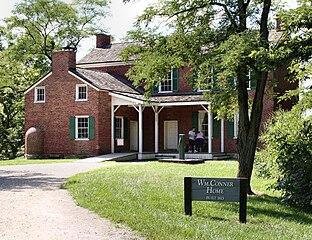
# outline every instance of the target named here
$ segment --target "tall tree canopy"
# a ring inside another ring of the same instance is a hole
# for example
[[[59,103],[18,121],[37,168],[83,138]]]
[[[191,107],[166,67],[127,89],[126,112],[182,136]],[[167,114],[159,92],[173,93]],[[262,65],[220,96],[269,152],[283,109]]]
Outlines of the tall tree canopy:
[[[247,177],[250,181],[253,169],[254,157],[258,139],[265,91],[269,80],[269,72],[274,70],[281,66],[290,64],[293,60],[304,61],[311,57],[311,6],[310,1],[302,1],[298,9],[290,11],[282,11],[279,16],[283,24],[283,31],[269,34],[272,23],[273,15],[277,13],[278,6],[274,4],[272,0],[164,0],[146,9],[144,14],[139,17],[135,30],[130,32],[128,37],[136,43],[122,54],[126,60],[135,55],[137,60],[128,75],[136,84],[145,86],[146,90],[150,93],[172,67],[189,66],[192,70],[189,77],[190,83],[196,88],[204,86],[211,90],[205,93],[206,97],[211,103],[212,110],[222,117],[231,117],[235,108],[239,113],[238,150],[239,156],[239,164],[238,177]],[[250,99],[247,93],[248,71],[252,71],[254,79],[256,80],[255,93]],[[164,33],[159,26],[164,26],[164,21],[167,28]],[[248,191],[252,195],[250,183]],[[216,79],[208,82],[207,79]]]
[[[22,59],[25,63],[29,62],[33,63],[37,61],[37,67],[42,68],[44,64],[49,65],[53,51],[62,47],[72,47],[76,49],[82,39],[93,34],[98,31],[100,32],[104,31],[101,20],[107,13],[108,0],[74,0],[69,3],[59,0],[22,0],[15,8],[11,17],[5,19],[7,34],[7,39],[12,49],[12,54],[16,54],[17,60],[23,52]]]

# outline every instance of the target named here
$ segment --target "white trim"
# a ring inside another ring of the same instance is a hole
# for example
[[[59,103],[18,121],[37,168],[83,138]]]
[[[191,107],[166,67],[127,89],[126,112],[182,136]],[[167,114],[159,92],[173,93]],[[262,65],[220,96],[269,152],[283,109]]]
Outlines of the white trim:
[[[196,102],[173,102],[159,103],[154,105],[163,106],[186,106],[201,105],[206,105],[210,103],[206,101],[200,101]]]
[[[114,153],[115,151],[115,147],[114,145],[115,143],[114,138],[115,140],[114,133],[115,135],[114,128],[114,106],[115,105],[111,104],[111,153]]]
[[[75,116],[75,140],[78,141],[89,141],[89,137],[91,136],[89,136],[90,120],[90,116],[86,115],[77,115],[79,116]],[[80,118],[87,118],[88,120],[88,138],[78,138],[78,119]]]
[[[172,68],[170,72],[170,77],[172,78],[168,79],[163,79],[160,83],[158,87],[158,93],[172,93],[173,91],[173,70]],[[166,90],[162,91],[161,89],[163,81],[169,81],[167,80],[171,80],[171,90]]]
[[[81,102],[82,101],[88,101],[88,85],[86,84],[76,84],[76,94],[75,101]],[[84,99],[79,99],[79,88],[81,87],[86,87],[86,98]]]
[[[172,148],[168,148],[168,132],[165,130],[168,130],[168,128],[166,128],[166,124],[175,122],[177,127],[177,131],[176,138],[177,136],[176,146],[177,144],[176,148],[178,145],[178,141],[179,141],[178,137],[179,131],[179,125],[178,120],[165,120],[163,123],[164,133],[163,137],[165,138],[163,140],[164,144],[164,150],[169,150]]]
[[[142,105],[139,105],[139,153],[142,153],[143,151],[143,113],[144,109],[142,109]]]
[[[221,144],[220,149],[221,153],[224,153],[225,146],[224,137],[224,132],[225,134],[224,128],[224,124],[225,122],[223,117],[220,122],[221,124]]]
[[[44,77],[36,83],[29,88],[29,89],[24,92],[24,94],[27,94],[29,92],[42,82],[46,79],[52,75],[52,72],[49,73]]]
[[[234,116],[233,122],[234,120],[233,128],[234,134],[233,139],[237,139],[238,135],[238,131],[239,117],[239,113],[235,113]]]
[[[247,90],[251,90],[251,69],[249,69],[248,72],[248,83]]]
[[[114,62],[98,63],[90,63],[92,64],[83,63],[79,64],[79,62],[76,66],[80,68],[98,68],[102,67],[117,66],[125,66],[132,65],[134,61],[126,62],[121,61],[119,62]]]
[[[75,74],[70,71],[68,71],[69,74],[73,76],[77,79],[90,86],[96,90],[99,91],[100,89],[94,86],[85,80]]]
[[[214,67],[211,67],[211,74],[212,74],[210,78],[210,85],[212,83],[213,85],[214,81]],[[198,88],[197,91],[198,92],[207,92],[211,90],[212,89],[202,89]],[[208,77],[206,80],[208,84]]]
[[[124,100],[129,101],[129,104],[126,105],[131,105],[133,103],[140,104],[144,104],[144,101],[135,99],[133,98],[122,95],[115,93],[109,92],[109,95],[114,97],[119,98]]]
[[[45,86],[38,86],[40,87],[35,87],[34,94],[34,103],[45,103],[46,99],[46,95]],[[40,101],[37,100],[38,94],[37,90],[39,90],[42,89],[44,90],[44,100]]]
[[[121,135],[118,139],[124,139],[124,117],[122,116],[115,116],[115,119],[121,119]],[[115,127],[114,125],[114,132],[116,130],[116,126],[114,123]],[[116,136],[113,137],[116,139],[117,139]]]

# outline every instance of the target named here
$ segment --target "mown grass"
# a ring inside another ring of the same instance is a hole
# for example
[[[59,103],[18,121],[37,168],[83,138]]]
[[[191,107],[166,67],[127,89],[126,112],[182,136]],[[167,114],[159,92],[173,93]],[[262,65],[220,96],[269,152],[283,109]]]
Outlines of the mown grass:
[[[278,193],[265,190],[269,180],[253,178],[253,187],[264,194],[260,196],[248,198],[248,209],[247,224],[239,224],[238,219],[238,203],[197,202],[193,202],[193,217],[185,216],[183,210],[183,177],[188,176],[227,177],[235,177],[237,166],[237,162],[210,162],[200,165],[188,165],[152,162],[144,164],[113,164],[109,167],[104,168],[87,173],[80,174],[70,178],[65,186],[71,193],[76,200],[78,204],[95,212],[101,216],[110,219],[116,223],[122,223],[137,231],[149,239],[242,239],[275,239],[291,240],[304,239],[312,239],[312,215],[281,204],[278,198]]]
[[[36,164],[41,164],[58,163],[63,163],[72,162],[76,160],[74,159],[32,159],[16,158],[18,159],[8,160],[0,160],[0,166],[18,165]]]

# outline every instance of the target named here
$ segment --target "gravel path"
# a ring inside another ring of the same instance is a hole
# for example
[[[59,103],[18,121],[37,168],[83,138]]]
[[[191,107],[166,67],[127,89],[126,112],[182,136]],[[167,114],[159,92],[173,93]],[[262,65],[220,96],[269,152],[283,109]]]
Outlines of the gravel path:
[[[90,240],[107,239],[111,240],[136,239],[143,239],[125,227],[113,225],[112,223],[83,208],[77,206],[66,190],[60,189],[60,185],[64,182],[66,178],[77,173],[105,166],[103,163],[91,163],[76,162],[72,163],[64,163],[33,165],[24,165],[0,167],[0,240],[38,240]]]

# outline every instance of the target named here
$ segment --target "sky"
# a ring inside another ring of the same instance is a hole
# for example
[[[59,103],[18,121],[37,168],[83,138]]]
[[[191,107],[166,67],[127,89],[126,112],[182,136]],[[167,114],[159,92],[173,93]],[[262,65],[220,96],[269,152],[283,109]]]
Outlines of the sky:
[[[127,31],[131,30],[136,18],[141,14],[146,7],[158,1],[156,0],[139,0],[131,1],[130,3],[124,4],[122,0],[111,0],[110,8],[109,12],[110,12],[109,16],[105,19],[103,23],[108,33],[114,37],[114,42],[120,42],[126,35]],[[10,16],[15,4],[16,4],[22,0],[0,0],[0,19]],[[91,37],[82,41],[78,50],[78,54],[77,58],[79,59],[95,46],[95,37]],[[296,6],[296,0],[286,0],[290,8]]]

